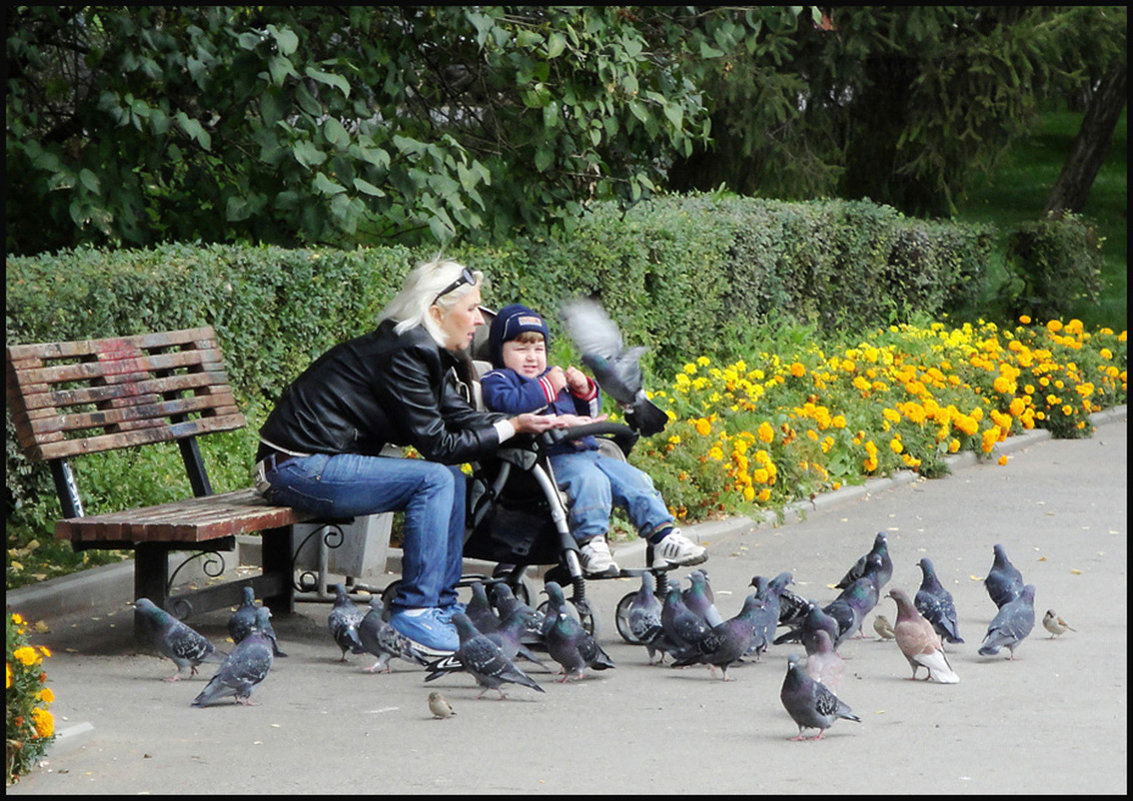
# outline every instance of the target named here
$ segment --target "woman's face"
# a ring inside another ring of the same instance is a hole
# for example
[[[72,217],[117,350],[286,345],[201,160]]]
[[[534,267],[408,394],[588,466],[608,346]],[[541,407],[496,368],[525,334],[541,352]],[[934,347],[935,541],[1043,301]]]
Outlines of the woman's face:
[[[475,329],[485,323],[480,311],[481,293],[479,287],[474,287],[459,298],[454,306],[445,311],[436,306],[432,307],[438,311],[437,321],[444,335],[444,345],[448,350],[456,351],[468,348],[472,342]]]

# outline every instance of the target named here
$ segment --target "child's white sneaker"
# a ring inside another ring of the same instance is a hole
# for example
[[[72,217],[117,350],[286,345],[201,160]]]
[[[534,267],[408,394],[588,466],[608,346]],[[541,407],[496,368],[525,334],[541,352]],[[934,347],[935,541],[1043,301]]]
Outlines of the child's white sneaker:
[[[652,567],[657,568],[663,568],[677,566],[689,566],[699,564],[707,560],[708,556],[705,548],[694,543],[682,534],[679,529],[674,528],[671,533],[652,547],[654,553]]]
[[[589,576],[597,576],[616,575],[621,571],[614,561],[605,537],[597,536],[585,542],[580,548],[580,559],[583,572]]]

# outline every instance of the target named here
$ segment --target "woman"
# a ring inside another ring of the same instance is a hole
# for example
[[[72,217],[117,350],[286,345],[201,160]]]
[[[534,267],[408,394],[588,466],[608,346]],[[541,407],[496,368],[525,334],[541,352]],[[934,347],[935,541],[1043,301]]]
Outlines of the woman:
[[[516,433],[538,433],[560,425],[553,418],[532,414],[509,415],[476,411],[470,403],[470,362],[463,352],[470,346],[475,329],[485,322],[480,312],[482,274],[453,261],[439,259],[421,264],[409,274],[402,289],[379,315],[377,330],[337,345],[320,357],[288,387],[262,428],[256,468],[257,486],[269,502],[298,508],[323,517],[347,517],[404,510],[402,584],[391,605],[393,627],[429,652],[440,654],[454,652],[460,643],[450,616],[461,609],[455,588],[461,574],[465,519],[465,479],[459,465],[489,455]],[[384,445],[413,446],[423,459],[381,457]]]

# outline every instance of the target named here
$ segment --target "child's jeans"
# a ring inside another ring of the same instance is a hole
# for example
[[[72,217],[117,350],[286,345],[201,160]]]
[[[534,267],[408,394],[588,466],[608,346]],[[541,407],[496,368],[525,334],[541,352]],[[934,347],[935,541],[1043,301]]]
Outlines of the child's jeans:
[[[577,541],[581,542],[606,534],[614,504],[624,509],[640,535],[647,538],[658,530],[672,525],[674,519],[654,485],[650,476],[626,462],[602,455],[596,449],[549,456],[558,486],[566,492],[570,502],[569,521],[571,532]]]

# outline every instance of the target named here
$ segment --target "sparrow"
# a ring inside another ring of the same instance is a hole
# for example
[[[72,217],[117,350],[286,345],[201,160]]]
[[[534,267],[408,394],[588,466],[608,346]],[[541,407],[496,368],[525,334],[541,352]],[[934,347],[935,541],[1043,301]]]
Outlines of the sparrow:
[[[874,617],[873,628],[883,640],[891,640],[895,639],[895,633],[891,624],[884,615],[878,615]]]
[[[1052,639],[1064,633],[1068,630],[1073,631],[1077,631],[1070,624],[1061,617],[1053,610],[1047,610],[1043,619],[1043,625],[1052,635]]]
[[[452,716],[456,714],[450,702],[439,692],[433,691],[428,695],[428,708],[433,715],[434,719],[444,719]]]

